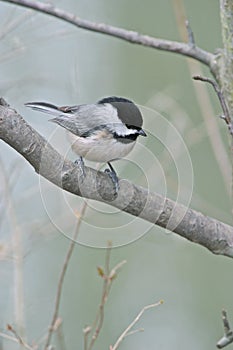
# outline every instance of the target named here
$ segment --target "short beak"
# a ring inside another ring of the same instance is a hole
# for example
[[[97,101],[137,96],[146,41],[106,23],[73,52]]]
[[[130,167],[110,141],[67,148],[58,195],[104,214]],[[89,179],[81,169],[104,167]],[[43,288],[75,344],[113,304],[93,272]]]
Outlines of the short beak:
[[[142,129],[139,131],[139,135],[143,136],[147,136],[146,132]]]

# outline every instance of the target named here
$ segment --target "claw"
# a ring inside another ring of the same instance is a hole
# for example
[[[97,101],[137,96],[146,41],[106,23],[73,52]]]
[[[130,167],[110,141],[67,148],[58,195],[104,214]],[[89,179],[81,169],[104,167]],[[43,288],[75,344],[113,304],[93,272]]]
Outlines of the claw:
[[[82,157],[80,156],[79,158],[75,160],[74,164],[78,166],[80,169],[80,175],[82,180],[84,180],[85,176],[86,176],[84,162]]]
[[[111,179],[115,189],[115,194],[117,194],[119,190],[119,181],[116,173],[114,169],[110,163],[108,161],[108,165],[110,169],[105,169],[105,171],[104,171]]]

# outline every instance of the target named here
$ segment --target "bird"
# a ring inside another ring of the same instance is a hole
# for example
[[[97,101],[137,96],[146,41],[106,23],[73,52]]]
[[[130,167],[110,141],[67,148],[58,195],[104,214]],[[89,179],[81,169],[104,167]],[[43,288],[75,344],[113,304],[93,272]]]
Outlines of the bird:
[[[146,132],[142,129],[143,119],[141,112],[134,102],[126,98],[122,97],[111,96],[100,99],[97,103],[76,105],[72,106],[58,106],[45,102],[31,102],[25,103],[25,106],[37,111],[49,114],[55,117],[49,120],[66,129],[68,138],[71,144],[72,149],[79,157],[76,163],[81,167],[84,175],[84,163],[83,158],[94,162],[107,163],[110,169],[105,170],[111,178],[115,187],[117,193],[119,189],[119,184],[117,175],[111,163],[111,162],[124,157],[130,153],[135,145],[139,136],[147,136]]]

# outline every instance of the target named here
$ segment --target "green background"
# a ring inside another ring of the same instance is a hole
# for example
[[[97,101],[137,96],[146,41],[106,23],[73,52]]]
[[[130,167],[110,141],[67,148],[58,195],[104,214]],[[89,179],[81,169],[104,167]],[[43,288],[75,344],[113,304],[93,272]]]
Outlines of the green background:
[[[63,130],[57,129],[46,116],[26,110],[23,103],[31,101],[48,101],[60,105],[91,103],[105,96],[118,95],[130,98],[142,107],[147,136],[129,157],[129,161],[118,161],[115,166],[120,176],[176,200],[180,189],[182,202],[187,205],[191,194],[191,208],[231,224],[231,172],[228,131],[223,121],[217,118],[222,113],[212,88],[191,80],[194,74],[211,75],[206,68],[189,60],[181,56],[135,45],[101,34],[85,31],[53,18],[0,2],[0,94],[37,130],[62,152],[67,153],[67,143]],[[214,349],[217,341],[223,334],[221,312],[223,307],[227,309],[232,323],[233,291],[232,261],[226,257],[218,256],[165,230],[116,211],[109,207],[90,201],[79,236],[81,244],[77,244],[67,272],[61,302],[60,316],[63,320],[63,331],[67,349],[83,348],[83,327],[92,324],[100,301],[102,282],[95,268],[104,264],[106,243],[110,238],[116,247],[111,253],[111,267],[123,260],[128,260],[115,279],[106,307],[104,325],[94,349],[108,349],[135,317],[143,306],[164,299],[164,304],[145,313],[136,327],[146,330],[126,338],[119,349]],[[1,141],[0,146],[1,181],[0,186],[0,257],[1,261],[0,274],[0,327],[3,332],[7,323],[17,326],[17,313],[24,321],[28,342],[37,342],[43,337],[51,320],[59,275],[74,227],[74,211],[80,211],[83,200],[62,192],[38,176],[26,161]],[[177,19],[175,11],[182,12],[179,1],[116,1],[108,0],[88,1],[54,1],[54,5],[89,20],[106,23],[160,38],[181,41],[178,26],[183,27],[183,22]],[[183,5],[196,39],[196,44],[206,50],[213,52],[222,45],[218,1],[184,0]],[[18,349],[18,345],[2,339],[4,349]],[[217,126],[224,152],[212,126],[213,121]],[[210,100],[211,110],[201,92],[204,88]],[[187,150],[177,141],[176,132],[182,137]],[[186,166],[185,159],[188,154],[191,158],[192,168]],[[58,345],[58,337],[54,336],[54,343]],[[69,151],[68,157],[76,159]],[[204,119],[209,126],[208,131]]]

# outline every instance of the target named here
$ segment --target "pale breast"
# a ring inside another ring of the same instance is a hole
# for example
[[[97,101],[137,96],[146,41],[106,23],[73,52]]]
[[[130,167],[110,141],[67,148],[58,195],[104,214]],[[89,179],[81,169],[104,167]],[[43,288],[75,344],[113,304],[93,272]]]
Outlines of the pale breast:
[[[135,141],[126,144],[118,141],[114,137],[110,136],[104,130],[99,133],[91,138],[85,138],[79,137],[67,131],[67,135],[73,151],[78,155],[83,157],[88,160],[98,162],[108,162],[116,159],[125,157],[133,148],[135,144]]]

